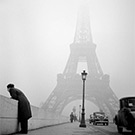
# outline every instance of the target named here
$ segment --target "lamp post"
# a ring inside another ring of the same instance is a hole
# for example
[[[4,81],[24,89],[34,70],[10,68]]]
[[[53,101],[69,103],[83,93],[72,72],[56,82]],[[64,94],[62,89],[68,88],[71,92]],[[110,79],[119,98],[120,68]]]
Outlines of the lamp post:
[[[85,110],[84,106],[85,98],[85,82],[87,74],[84,69],[83,72],[80,74],[82,74],[83,86],[83,91],[82,104],[82,115],[81,113],[82,117],[81,115],[81,121],[79,127],[86,127],[85,120]]]

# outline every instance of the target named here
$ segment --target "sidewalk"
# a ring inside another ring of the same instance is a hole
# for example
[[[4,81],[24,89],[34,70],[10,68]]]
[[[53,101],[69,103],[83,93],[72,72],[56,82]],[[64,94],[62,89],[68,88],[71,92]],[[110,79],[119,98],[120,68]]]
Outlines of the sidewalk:
[[[88,126],[85,128],[79,127],[80,123],[79,122],[76,122],[72,123],[68,123],[59,125],[53,126],[42,128],[35,130],[29,131],[27,135],[101,135],[98,130],[96,130],[93,128],[89,126]],[[14,134],[17,135],[21,135],[19,134]]]

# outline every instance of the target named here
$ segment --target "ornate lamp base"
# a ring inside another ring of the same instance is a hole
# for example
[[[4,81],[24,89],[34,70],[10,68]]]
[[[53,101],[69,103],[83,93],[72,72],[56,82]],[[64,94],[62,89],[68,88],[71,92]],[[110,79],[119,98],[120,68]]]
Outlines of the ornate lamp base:
[[[84,123],[82,123],[78,126],[81,127],[86,127],[86,124]]]

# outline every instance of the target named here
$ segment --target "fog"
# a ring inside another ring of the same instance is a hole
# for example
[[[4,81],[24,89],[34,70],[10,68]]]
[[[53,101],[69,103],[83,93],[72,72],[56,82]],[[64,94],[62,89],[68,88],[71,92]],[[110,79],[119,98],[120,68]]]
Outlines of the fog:
[[[73,42],[74,38],[76,25],[78,8],[81,2],[80,0],[9,0],[1,0],[0,3],[0,94],[9,97],[9,94],[6,89],[6,85],[9,83],[14,83],[16,87],[22,90],[26,94],[32,105],[39,106],[45,101],[54,89],[57,84],[57,74],[62,73],[66,65],[70,51],[69,45]],[[118,98],[125,96],[133,95],[135,96],[135,42],[135,4],[134,0],[89,0],[90,22],[93,41],[97,46],[96,53],[101,67],[104,73],[110,75],[110,86]]]

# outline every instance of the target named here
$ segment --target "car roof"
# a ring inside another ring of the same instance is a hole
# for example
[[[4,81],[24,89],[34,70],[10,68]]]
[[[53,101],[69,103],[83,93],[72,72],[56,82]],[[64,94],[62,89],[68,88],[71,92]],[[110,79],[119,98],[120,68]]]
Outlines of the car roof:
[[[130,97],[124,97],[119,100],[131,99],[135,99],[135,97],[131,96],[133,97],[128,96]]]
[[[93,112],[95,113],[106,114],[103,112]]]

